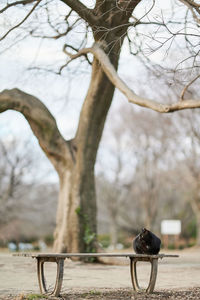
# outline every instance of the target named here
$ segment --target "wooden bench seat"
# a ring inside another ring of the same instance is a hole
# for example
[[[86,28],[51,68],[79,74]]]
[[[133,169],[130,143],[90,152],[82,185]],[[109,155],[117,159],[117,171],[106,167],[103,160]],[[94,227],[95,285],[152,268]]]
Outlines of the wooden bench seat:
[[[130,262],[130,271],[132,284],[134,291],[139,291],[141,290],[139,286],[137,275],[137,269],[136,265],[138,261],[142,261],[149,262],[151,266],[150,280],[147,289],[144,291],[147,293],[152,293],[154,289],[156,281],[157,275],[158,263],[158,259],[162,259],[168,257],[178,257],[178,255],[167,255],[163,254],[153,255],[149,255],[129,253],[60,253],[58,254],[54,253],[50,254],[46,253],[35,254],[29,253],[17,253],[13,256],[18,256],[31,257],[37,259],[37,272],[39,287],[42,294],[51,294],[55,296],[59,296],[61,291],[64,271],[64,259],[69,258],[78,257],[82,258],[113,257],[122,257],[129,258]],[[44,270],[44,262],[55,262],[57,265],[57,271],[56,282],[53,291],[49,292],[46,286]]]

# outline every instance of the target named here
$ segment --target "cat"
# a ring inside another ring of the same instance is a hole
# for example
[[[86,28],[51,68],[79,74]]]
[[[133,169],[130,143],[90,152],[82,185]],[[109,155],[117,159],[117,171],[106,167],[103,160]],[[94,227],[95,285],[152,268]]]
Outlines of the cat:
[[[150,231],[145,228],[142,229],[142,230],[136,237],[133,241],[133,245],[134,251],[138,254],[142,254],[155,255],[159,253],[161,244],[161,240],[154,234]]]

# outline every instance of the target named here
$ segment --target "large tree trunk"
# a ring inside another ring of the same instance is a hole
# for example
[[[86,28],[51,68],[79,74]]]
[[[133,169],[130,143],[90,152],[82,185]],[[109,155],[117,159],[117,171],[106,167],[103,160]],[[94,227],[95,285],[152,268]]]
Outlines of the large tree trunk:
[[[97,151],[104,126],[105,120],[113,97],[114,87],[110,82],[100,67],[98,61],[94,59],[92,69],[92,73],[90,85],[81,113],[79,125],[75,139],[72,142],[73,146],[72,148],[74,160],[68,176],[64,175],[60,176],[60,191],[55,238],[54,250],[60,252],[66,251],[71,252],[93,252],[97,250],[96,236],[97,232],[96,217],[96,198],[95,185],[94,168]],[[119,51],[115,57],[113,63],[117,69],[119,55]]]

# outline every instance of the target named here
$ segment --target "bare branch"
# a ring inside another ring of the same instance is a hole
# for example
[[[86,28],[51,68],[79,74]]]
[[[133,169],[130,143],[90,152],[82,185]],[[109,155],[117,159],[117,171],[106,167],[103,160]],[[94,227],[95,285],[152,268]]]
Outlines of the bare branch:
[[[35,97],[25,93],[18,89],[14,89],[10,90],[5,90],[0,93],[0,113],[10,109],[15,110],[23,114],[30,126],[33,132],[37,138],[41,147],[45,153],[51,161],[55,168],[59,171],[59,163],[63,164],[67,166],[66,156],[67,157],[71,156],[70,148],[69,148],[67,143],[61,135],[58,128],[55,120],[47,108],[40,100]]]
[[[8,34],[23,24],[28,18],[39,4],[42,0],[37,0],[37,2],[33,7],[22,21],[10,29],[4,36],[0,38],[0,41],[4,39]]]
[[[180,99],[182,102],[184,99],[184,95],[187,90],[188,90],[189,86],[193,84],[200,76],[200,74],[197,76],[185,86],[181,94]]]
[[[69,58],[74,59],[89,52],[93,54],[100,63],[102,68],[107,76],[116,88],[118,88],[127,98],[129,102],[136,104],[140,106],[148,108],[161,113],[167,113],[180,110],[194,108],[200,108],[200,100],[188,99],[183,101],[179,101],[171,104],[165,104],[157,102],[157,101],[142,97],[134,93],[118,75],[114,67],[110,61],[109,58],[103,50],[99,45],[100,44],[95,43],[93,47],[80,50],[77,54],[71,54]]]
[[[0,10],[0,13],[2,13],[11,7],[18,5],[24,5],[37,1],[35,0],[23,0],[21,1],[16,1],[12,3],[7,4],[4,8]]]
[[[56,40],[67,35],[69,32],[75,28],[75,25],[79,26],[77,25],[80,25],[76,23],[79,23],[81,20],[81,18],[76,18],[74,22],[73,22],[69,25],[67,18],[71,15],[72,11],[72,9],[65,18],[65,22],[67,23],[67,27],[66,30],[61,32],[52,24],[48,13],[47,12],[48,23],[51,28],[51,29],[57,34],[53,35],[35,34],[35,31],[33,30],[30,31],[30,35],[35,38],[49,39],[53,39]],[[47,8],[46,9],[47,11]]]

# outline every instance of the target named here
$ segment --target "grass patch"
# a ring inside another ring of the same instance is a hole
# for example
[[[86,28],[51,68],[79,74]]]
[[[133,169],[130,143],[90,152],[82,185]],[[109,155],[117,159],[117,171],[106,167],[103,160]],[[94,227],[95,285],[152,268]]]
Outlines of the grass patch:
[[[99,296],[103,293],[99,292],[101,291],[91,290],[90,291],[81,295],[81,298],[86,299],[91,299],[91,295],[92,296]],[[92,298],[93,299],[95,298],[92,297]]]
[[[27,295],[21,295],[15,300],[34,300],[43,299],[47,299],[47,296],[46,295],[36,294],[29,294]]]
[[[32,300],[43,299],[47,299],[47,296],[39,294],[29,294],[31,295],[27,295],[25,299],[28,300]]]
[[[92,290],[88,292],[90,293],[88,294],[93,295],[101,295],[101,292],[100,291]]]

